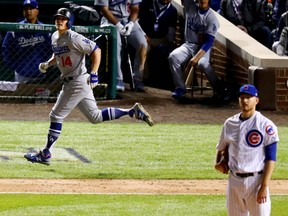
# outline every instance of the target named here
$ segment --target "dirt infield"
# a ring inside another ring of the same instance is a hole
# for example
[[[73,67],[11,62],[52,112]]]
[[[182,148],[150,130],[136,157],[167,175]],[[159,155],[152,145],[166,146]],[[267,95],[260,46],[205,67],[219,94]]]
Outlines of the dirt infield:
[[[0,193],[83,193],[116,194],[121,193],[134,194],[224,194],[227,180],[124,180],[100,179],[93,180],[61,179],[0,179]],[[141,102],[153,117],[156,123],[165,123],[222,124],[227,117],[239,112],[237,101],[232,101],[231,103],[223,105],[212,103],[209,99],[211,92],[206,92],[202,95],[195,95],[195,99],[191,100],[188,104],[180,104],[172,99],[170,92],[151,88],[148,88],[146,93],[126,92],[120,94],[121,99],[114,100],[98,101],[99,108],[110,106],[127,108],[132,106],[136,102]],[[0,103],[0,120],[26,120],[49,121],[48,116],[53,104],[38,105],[32,104],[10,104]],[[288,114],[274,111],[260,111],[265,115],[275,122],[278,126],[283,125],[287,125],[288,119]],[[270,182],[271,194],[288,194],[288,180],[276,180]],[[65,121],[86,121],[85,117],[76,108]],[[131,121],[127,117],[116,121]]]
[[[151,88],[147,88],[147,93],[130,92],[128,91],[120,94],[121,99],[99,101],[98,104],[99,108],[107,107],[109,106],[116,107],[129,108],[136,102],[141,102],[142,104],[149,112],[153,117],[156,123],[188,123],[195,124],[199,123],[204,124],[222,124],[226,118],[239,112],[237,101],[232,101],[231,103],[223,105],[213,103],[209,98],[211,95],[211,91],[206,91],[202,95],[194,93],[195,99],[190,101],[188,104],[181,104],[171,98],[171,93],[168,91]],[[42,105],[28,104],[14,104],[0,103],[0,120],[14,120],[49,121],[49,112],[54,104],[50,103]],[[279,111],[260,111],[265,115],[275,122],[278,125],[287,125],[288,119],[287,113],[277,112]],[[87,121],[87,119],[82,115],[78,109],[74,109],[65,121]],[[119,122],[131,122],[131,119],[127,118],[122,118],[116,121]]]
[[[225,194],[226,185],[227,181],[225,180],[150,180],[124,180],[102,179],[48,179],[0,179],[0,193],[69,193],[67,194],[75,193],[84,194],[88,193],[95,194]],[[272,195],[288,195],[288,181],[284,180],[273,180],[270,184],[270,191]]]

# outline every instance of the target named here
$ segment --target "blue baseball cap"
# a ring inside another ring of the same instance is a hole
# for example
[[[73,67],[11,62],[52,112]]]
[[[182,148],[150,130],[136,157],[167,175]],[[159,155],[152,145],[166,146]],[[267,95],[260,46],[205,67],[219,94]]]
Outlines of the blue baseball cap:
[[[239,93],[239,95],[244,94],[248,94],[252,96],[258,97],[258,91],[255,86],[249,84],[245,84],[247,85],[244,85],[240,88]]]
[[[24,0],[23,6],[25,7],[26,6],[30,6],[34,8],[37,8],[38,10],[38,4],[36,0]]]

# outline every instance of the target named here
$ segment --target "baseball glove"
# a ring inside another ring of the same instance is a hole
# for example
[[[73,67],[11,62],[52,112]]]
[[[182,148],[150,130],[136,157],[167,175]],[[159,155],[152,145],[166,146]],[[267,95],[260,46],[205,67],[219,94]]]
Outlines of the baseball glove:
[[[228,174],[229,172],[229,168],[228,164],[229,158],[228,149],[228,145],[223,151],[219,151],[217,155],[215,167],[216,170],[224,174]]]

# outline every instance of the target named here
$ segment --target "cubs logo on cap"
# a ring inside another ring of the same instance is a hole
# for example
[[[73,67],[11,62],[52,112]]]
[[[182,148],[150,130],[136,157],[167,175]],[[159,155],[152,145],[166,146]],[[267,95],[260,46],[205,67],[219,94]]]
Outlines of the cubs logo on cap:
[[[249,84],[245,84],[247,85],[244,85],[240,88],[239,93],[239,95],[244,94],[248,94],[252,96],[258,97],[258,91],[255,86]]]
[[[34,8],[38,8],[38,4],[36,0],[25,0],[23,4],[23,6],[30,6]]]

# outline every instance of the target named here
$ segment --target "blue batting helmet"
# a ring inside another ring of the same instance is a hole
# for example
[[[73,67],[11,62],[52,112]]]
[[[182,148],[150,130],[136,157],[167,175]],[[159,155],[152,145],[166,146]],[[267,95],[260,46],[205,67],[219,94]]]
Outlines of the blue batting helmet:
[[[67,23],[69,30],[72,26],[74,21],[74,16],[73,14],[69,9],[65,8],[61,8],[57,10],[56,14],[53,15],[53,18],[56,18],[58,16],[64,17],[68,19],[68,23]]]

